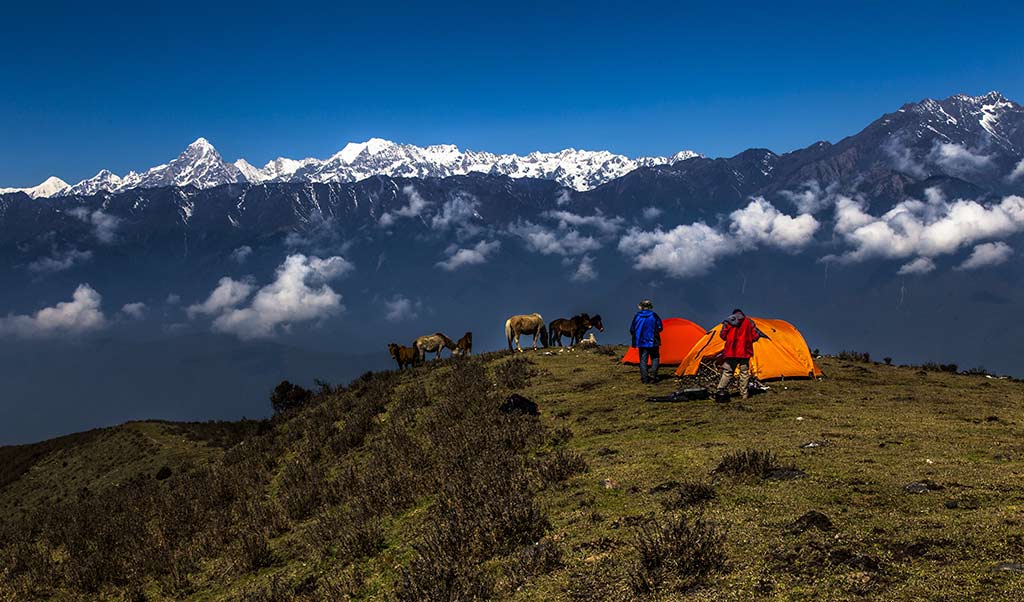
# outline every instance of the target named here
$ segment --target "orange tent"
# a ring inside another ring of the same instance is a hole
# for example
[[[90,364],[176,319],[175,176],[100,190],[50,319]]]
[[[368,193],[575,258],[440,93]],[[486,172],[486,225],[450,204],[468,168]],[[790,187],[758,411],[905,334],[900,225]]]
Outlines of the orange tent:
[[[695,343],[705,335],[705,329],[691,321],[681,318],[664,318],[663,323],[663,330],[661,334],[660,361],[661,365],[675,365],[681,362]],[[635,365],[639,365],[639,349],[631,347],[622,359],[622,363]]]
[[[774,319],[750,318],[754,320],[755,324],[768,338],[759,339],[754,345],[754,355],[751,360],[750,367],[752,375],[761,380],[767,380],[787,377],[804,378],[821,376],[822,372],[813,362],[807,345],[801,333],[792,325],[786,321]],[[696,342],[680,363],[676,372],[677,376],[696,374],[703,359],[714,357],[724,351],[724,342],[719,335],[723,325],[719,324]]]

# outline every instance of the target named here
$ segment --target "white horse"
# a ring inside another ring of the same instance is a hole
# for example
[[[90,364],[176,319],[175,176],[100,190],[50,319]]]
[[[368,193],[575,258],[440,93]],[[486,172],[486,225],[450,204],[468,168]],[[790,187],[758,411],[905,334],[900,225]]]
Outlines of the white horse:
[[[414,345],[420,358],[425,359],[426,352],[437,352],[435,359],[440,359],[443,349],[448,348],[454,352],[456,348],[456,343],[442,333],[438,332],[431,335],[426,335],[419,337],[415,340]]]
[[[538,336],[544,348],[548,346],[548,332],[543,317],[539,314],[536,313],[527,315],[515,315],[506,320],[505,329],[509,350],[513,351],[513,340],[515,344],[515,349],[521,352],[523,351],[520,345],[520,334],[532,334],[534,338],[533,341],[533,349],[537,350]]]

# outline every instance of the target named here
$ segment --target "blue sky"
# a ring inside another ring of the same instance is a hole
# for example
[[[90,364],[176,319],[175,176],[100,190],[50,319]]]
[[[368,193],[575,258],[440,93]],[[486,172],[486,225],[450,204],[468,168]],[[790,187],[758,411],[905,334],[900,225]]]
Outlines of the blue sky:
[[[455,143],[461,147],[504,152],[602,147],[625,154],[667,154],[686,148],[713,156],[730,155],[749,147],[766,147],[781,152],[854,133],[881,114],[922,98],[996,90],[1024,102],[1024,40],[1019,36],[1024,9],[1013,3],[907,3],[860,2],[855,9],[820,3],[661,3],[548,2],[407,4],[363,3],[159,3],[33,3],[0,9],[7,26],[0,40],[0,185],[27,186],[54,174],[72,183],[106,167],[120,173],[165,162],[198,136],[207,136],[229,161],[243,156],[256,165],[276,157],[328,156],[348,142],[375,136],[416,144]]]

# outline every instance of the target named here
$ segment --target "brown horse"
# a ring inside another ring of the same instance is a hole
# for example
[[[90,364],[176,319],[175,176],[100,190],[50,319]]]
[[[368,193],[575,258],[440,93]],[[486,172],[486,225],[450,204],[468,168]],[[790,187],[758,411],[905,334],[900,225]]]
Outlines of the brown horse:
[[[456,347],[453,351],[453,355],[466,356],[471,355],[472,349],[472,332],[466,332],[456,343]]]
[[[415,347],[408,347],[391,342],[388,346],[390,355],[394,358],[397,363],[400,370],[406,366],[413,367],[418,361],[419,355]]]
[[[419,337],[415,340],[414,345],[421,359],[425,359],[426,352],[437,352],[435,359],[440,359],[442,350],[446,348],[452,350],[453,354],[457,347],[455,342],[442,333],[438,332],[431,335],[426,335]]]
[[[582,339],[585,333],[591,328],[596,328],[603,333],[603,324],[600,315],[590,316],[585,313],[574,316],[569,319],[557,319],[552,321],[549,326],[549,331],[552,344],[562,346],[561,337],[567,335],[570,339],[570,346],[579,343]]]
[[[520,334],[532,334],[534,338],[533,341],[533,350],[537,349],[538,336],[544,348],[548,346],[548,332],[543,317],[539,314],[536,313],[527,315],[516,315],[512,316],[506,321],[505,329],[509,350],[513,351],[513,340],[515,343],[515,349],[521,352],[520,339]]]

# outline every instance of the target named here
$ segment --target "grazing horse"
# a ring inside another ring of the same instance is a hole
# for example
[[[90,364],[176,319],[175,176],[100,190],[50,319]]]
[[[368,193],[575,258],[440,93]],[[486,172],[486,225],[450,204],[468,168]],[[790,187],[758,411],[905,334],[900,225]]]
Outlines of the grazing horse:
[[[419,337],[415,340],[414,345],[420,357],[424,360],[426,352],[437,352],[435,359],[440,359],[443,349],[448,348],[454,353],[456,347],[456,343],[442,333],[438,332],[431,335],[426,335]]]
[[[400,370],[407,366],[412,367],[418,362],[419,354],[415,347],[408,347],[394,343],[390,343],[388,347],[390,354],[396,361]]]
[[[550,335],[552,344],[562,345],[561,336],[570,336],[570,345],[574,345],[578,343],[582,340],[584,334],[591,328],[596,328],[603,333],[603,324],[600,315],[590,316],[584,312],[569,319],[557,319],[552,321],[549,326]]]
[[[466,332],[456,343],[456,347],[453,351],[453,355],[466,356],[471,355],[472,349],[472,332]]]
[[[520,334],[532,334],[534,338],[533,341],[533,350],[537,349],[538,336],[544,348],[548,346],[548,332],[543,317],[539,314],[536,313],[527,315],[514,315],[507,320],[505,326],[506,336],[510,352],[513,350],[513,340],[515,343],[515,349],[521,352],[520,339]]]

